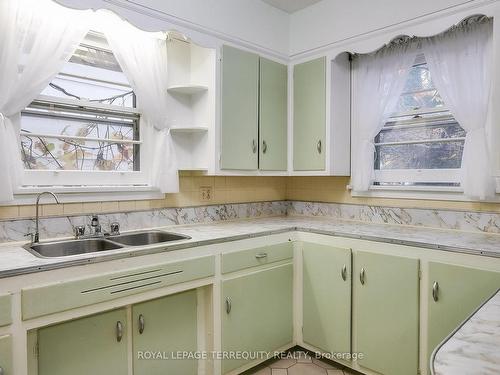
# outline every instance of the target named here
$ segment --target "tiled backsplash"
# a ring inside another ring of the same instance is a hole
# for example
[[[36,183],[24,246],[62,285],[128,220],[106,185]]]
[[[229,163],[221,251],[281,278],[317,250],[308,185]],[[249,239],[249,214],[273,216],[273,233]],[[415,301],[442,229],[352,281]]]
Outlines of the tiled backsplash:
[[[278,201],[212,205],[193,207],[166,208],[116,213],[106,213],[98,215],[104,230],[108,229],[111,222],[118,221],[121,225],[121,231],[185,224],[207,223],[211,222],[274,216],[320,216],[343,220],[352,220],[369,223],[380,224],[406,225],[474,232],[493,233],[500,234],[500,213],[432,209],[400,208],[377,206],[331,203],[325,203],[282,200]],[[54,238],[72,236],[74,226],[90,223],[90,215],[74,215],[43,218],[40,221],[40,232],[41,238]],[[25,240],[25,234],[33,231],[34,223],[33,219],[0,220],[0,242]]]

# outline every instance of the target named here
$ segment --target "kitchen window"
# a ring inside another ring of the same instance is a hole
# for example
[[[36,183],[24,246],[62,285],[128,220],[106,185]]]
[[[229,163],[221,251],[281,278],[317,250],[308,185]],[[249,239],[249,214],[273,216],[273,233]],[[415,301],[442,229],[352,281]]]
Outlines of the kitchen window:
[[[53,186],[78,187],[112,185],[147,185],[144,168],[141,164],[141,148],[140,114],[137,108],[135,95],[121,68],[114,56],[103,34],[90,31],[61,71],[48,86],[21,114],[21,155],[24,167],[23,187]]]
[[[375,149],[375,186],[417,187],[422,186],[438,189],[460,187],[459,176],[466,133],[447,108],[434,84],[424,54],[417,56],[414,64],[408,73],[405,86],[393,111],[382,129],[374,139]]]

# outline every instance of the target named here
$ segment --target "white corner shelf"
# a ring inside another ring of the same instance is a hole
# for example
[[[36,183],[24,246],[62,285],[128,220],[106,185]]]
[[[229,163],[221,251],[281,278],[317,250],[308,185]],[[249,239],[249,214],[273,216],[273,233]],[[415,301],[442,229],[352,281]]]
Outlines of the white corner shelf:
[[[190,84],[187,84],[183,85],[173,85],[168,87],[167,90],[168,92],[186,95],[193,95],[202,92],[208,91],[208,86],[202,85]]]
[[[206,126],[172,126],[169,130],[173,133],[199,133],[208,132],[209,128]]]

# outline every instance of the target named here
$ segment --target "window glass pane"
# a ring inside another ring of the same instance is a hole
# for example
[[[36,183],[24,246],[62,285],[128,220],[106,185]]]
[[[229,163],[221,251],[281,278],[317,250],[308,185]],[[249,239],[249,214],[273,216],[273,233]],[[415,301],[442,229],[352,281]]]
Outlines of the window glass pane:
[[[395,112],[403,112],[422,109],[429,109],[443,107],[444,103],[441,97],[435,89],[431,89],[433,90],[429,90],[413,93],[406,93],[401,96],[398,101]]]
[[[418,126],[392,129],[388,127],[383,129],[375,139],[375,143],[399,142],[422,140],[465,137],[466,133],[457,122],[447,123],[447,124],[427,126]]]

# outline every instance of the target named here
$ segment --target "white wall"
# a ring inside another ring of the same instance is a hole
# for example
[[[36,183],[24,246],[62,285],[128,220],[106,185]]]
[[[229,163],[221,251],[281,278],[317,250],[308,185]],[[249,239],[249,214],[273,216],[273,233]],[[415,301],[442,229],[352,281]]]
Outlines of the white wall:
[[[147,27],[153,27],[144,22],[144,15],[160,18],[165,22],[199,31],[208,33],[221,39],[243,44],[287,57],[289,50],[289,15],[259,0],[120,0],[55,0],[62,4],[77,8],[109,8],[127,18],[133,23]]]
[[[471,5],[484,3],[488,0],[324,0],[312,6],[292,14],[290,20],[290,53],[292,57],[316,48],[325,47],[331,44],[405,22],[465,4]]]

